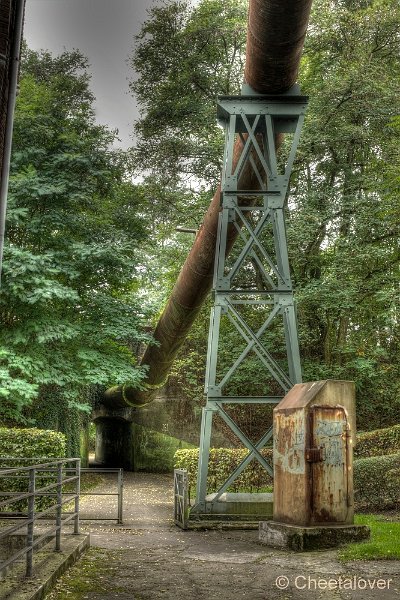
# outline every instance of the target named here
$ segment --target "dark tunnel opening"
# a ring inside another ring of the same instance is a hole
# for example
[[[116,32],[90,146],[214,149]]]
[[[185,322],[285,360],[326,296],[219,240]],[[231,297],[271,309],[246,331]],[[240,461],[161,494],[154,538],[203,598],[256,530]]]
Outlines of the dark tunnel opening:
[[[94,466],[105,468],[122,468],[126,470],[133,470],[133,456],[132,433],[131,429],[132,423],[120,418],[115,418],[105,417],[96,419],[96,425],[95,462]]]

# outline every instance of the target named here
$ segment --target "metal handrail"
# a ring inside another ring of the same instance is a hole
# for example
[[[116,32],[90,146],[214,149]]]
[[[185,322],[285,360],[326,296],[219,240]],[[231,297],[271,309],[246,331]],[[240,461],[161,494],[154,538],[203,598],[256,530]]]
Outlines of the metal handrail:
[[[116,493],[108,492],[98,492],[92,491],[84,492],[80,492],[80,496],[118,496],[117,513],[117,518],[94,517],[90,518],[83,517],[80,513],[80,521],[88,520],[89,521],[112,521],[116,520],[118,524],[123,524],[123,468],[99,468],[81,468],[80,473],[100,474],[105,473],[110,474],[117,473],[117,489]],[[6,461],[24,462],[34,461],[39,462],[40,458],[22,458],[0,457],[0,461]],[[45,468],[43,473],[40,474],[41,479],[49,478],[53,477],[52,473],[57,472],[57,469]],[[14,475],[14,479],[28,479],[27,471],[28,467],[18,467],[18,471],[24,470],[26,475]],[[75,468],[68,468],[63,469],[64,473],[75,472]],[[55,494],[49,493],[42,491],[41,496],[55,496]],[[72,492],[63,492],[64,496],[72,495]],[[66,459],[58,461],[56,460],[53,462],[66,462]],[[0,497],[7,495],[0,491]],[[7,472],[3,468],[2,473]],[[0,507],[3,505],[0,500]],[[5,505],[9,501],[4,501]]]
[[[117,515],[117,524],[123,524],[123,468],[99,468],[82,468],[80,473],[117,473],[117,493],[101,492],[90,491],[88,492],[81,492],[81,496],[118,496]],[[103,521],[116,520],[113,518],[89,518],[81,517],[81,520],[88,520],[92,521],[99,520]]]
[[[21,519],[19,523],[0,531],[0,540],[24,528],[28,529],[24,548],[11,555],[8,559],[0,563],[0,576],[4,575],[6,568],[12,565],[21,557],[26,555],[26,577],[31,577],[33,573],[33,553],[36,547],[46,538],[55,537],[55,551],[61,551],[61,533],[63,525],[72,520],[74,521],[74,534],[79,534],[79,507],[80,485],[80,459],[76,458],[70,459],[27,459],[7,457],[0,457],[0,464],[7,463],[17,463],[35,462],[26,466],[20,465],[13,467],[0,467],[0,481],[6,479],[10,481],[26,479],[29,487],[26,492],[17,491],[13,492],[5,491],[0,491],[0,497],[6,498],[0,502],[0,507],[12,505],[26,499],[28,503],[28,513]],[[39,519],[55,510],[55,515],[49,515],[55,520],[49,529],[35,538],[35,527]],[[40,512],[36,511],[35,500],[43,497],[55,497],[56,501]],[[75,482],[75,492],[63,492],[63,484]],[[70,513],[62,513],[62,506],[74,502],[74,511]],[[13,512],[6,512],[1,515],[1,519],[13,519]],[[40,480],[52,478],[56,479],[53,483],[41,485]],[[48,493],[51,488],[56,493]],[[67,475],[73,471],[74,476]],[[21,472],[27,474],[21,477]]]

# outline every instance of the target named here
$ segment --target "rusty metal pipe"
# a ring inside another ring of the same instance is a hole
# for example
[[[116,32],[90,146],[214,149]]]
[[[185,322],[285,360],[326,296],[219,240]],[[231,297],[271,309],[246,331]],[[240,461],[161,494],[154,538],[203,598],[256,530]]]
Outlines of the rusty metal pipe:
[[[104,395],[104,404],[114,408],[130,405],[139,406],[150,402],[154,397],[157,389],[163,386],[166,381],[170,368],[212,286],[218,218],[220,210],[220,189],[218,188],[212,200],[196,239],[179,275],[170,297],[155,329],[154,337],[160,345],[148,347],[141,361],[141,365],[148,365],[149,370],[146,381],[146,389],[142,391],[128,385],[110,388]],[[249,0],[248,32],[246,52],[245,80],[257,93],[284,93],[296,83],[301,54],[307,27],[312,0]],[[259,185],[253,174],[249,170],[243,174],[241,183],[242,189],[257,189]],[[228,235],[227,253],[229,252],[238,234],[233,224]],[[238,141],[235,147],[235,155],[238,160],[242,150],[242,143]],[[278,147],[281,140],[276,140]]]
[[[254,90],[261,94],[273,93],[278,94],[287,91],[296,81],[311,8],[312,0],[249,0],[249,7],[248,28],[246,49],[245,80]]]

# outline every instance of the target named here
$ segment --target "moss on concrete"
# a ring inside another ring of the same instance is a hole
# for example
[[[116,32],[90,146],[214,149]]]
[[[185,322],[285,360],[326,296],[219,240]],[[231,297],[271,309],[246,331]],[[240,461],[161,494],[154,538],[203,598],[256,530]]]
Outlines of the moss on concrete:
[[[54,541],[51,542],[43,549],[34,554],[34,573],[33,577],[29,579],[25,579],[25,563],[18,563],[8,574],[5,580],[1,582],[0,593],[0,600],[41,600],[54,586],[58,578],[72,565],[76,562],[81,555],[89,546],[89,536],[84,534],[80,535],[68,535],[62,536],[62,552],[54,552]]]

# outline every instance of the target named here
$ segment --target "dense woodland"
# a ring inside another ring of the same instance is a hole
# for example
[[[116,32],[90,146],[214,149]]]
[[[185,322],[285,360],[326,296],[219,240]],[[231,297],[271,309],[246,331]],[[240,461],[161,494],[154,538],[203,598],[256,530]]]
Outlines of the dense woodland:
[[[140,117],[135,127],[136,145],[126,153],[112,148],[116,133],[96,124],[87,60],[77,51],[54,57],[25,48],[15,122],[3,280],[0,298],[0,418],[4,424],[33,423],[65,430],[68,425],[67,413],[77,419],[88,413],[96,397],[107,385],[128,382],[141,386],[146,370],[138,366],[138,355],[151,333],[194,237],[176,231],[177,225],[197,229],[220,178],[224,134],[216,122],[216,96],[240,93],[244,61],[247,1],[243,0],[202,0],[195,9],[184,0],[156,4],[135,43],[131,60],[137,75],[130,87],[140,106]],[[304,380],[349,379],[356,381],[359,426],[362,430],[396,423],[400,410],[399,238],[400,228],[399,94],[400,7],[388,0],[315,0],[299,76],[302,93],[309,96],[310,103],[291,181],[286,217],[291,266],[296,295]],[[168,386],[195,412],[202,404],[210,302],[202,311],[173,369]],[[235,383],[251,391],[259,367],[250,361]],[[226,358],[236,350],[233,339],[224,350]]]

